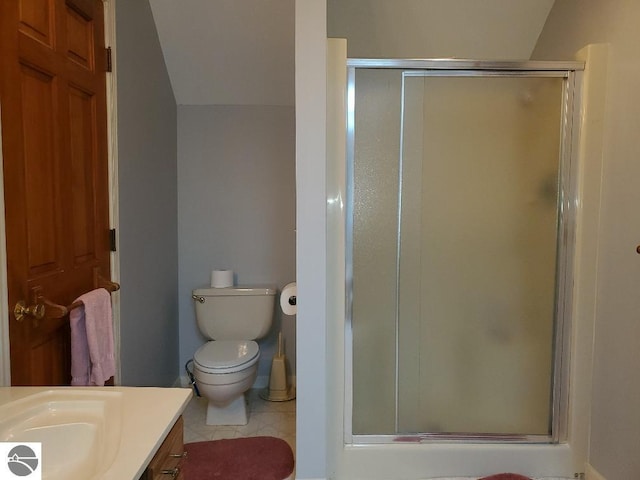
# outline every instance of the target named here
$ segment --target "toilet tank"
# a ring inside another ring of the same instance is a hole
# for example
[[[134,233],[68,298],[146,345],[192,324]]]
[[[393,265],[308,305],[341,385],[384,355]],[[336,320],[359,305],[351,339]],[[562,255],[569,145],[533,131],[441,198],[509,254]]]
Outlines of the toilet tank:
[[[274,287],[243,287],[215,288],[202,288],[193,290],[192,295],[194,301],[197,325],[201,333],[206,337],[213,340],[254,340],[264,337],[270,330],[273,320],[276,290]]]

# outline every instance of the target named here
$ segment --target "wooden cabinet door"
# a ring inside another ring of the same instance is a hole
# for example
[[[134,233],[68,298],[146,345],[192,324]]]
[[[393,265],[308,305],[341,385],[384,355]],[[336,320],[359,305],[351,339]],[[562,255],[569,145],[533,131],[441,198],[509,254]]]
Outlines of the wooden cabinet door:
[[[57,304],[67,305],[80,295],[95,288],[97,274],[109,279],[109,226],[108,175],[104,27],[103,0],[0,0],[0,94],[7,249],[9,312],[20,301],[33,305],[46,299]],[[70,383],[70,348],[68,316],[56,319],[27,317],[20,321],[10,314],[11,377],[13,385],[64,385]]]
[[[186,456],[184,448],[183,438],[184,424],[183,417],[180,416],[148,465],[140,480],[160,480],[170,478],[180,480],[184,480],[183,467],[183,462]]]

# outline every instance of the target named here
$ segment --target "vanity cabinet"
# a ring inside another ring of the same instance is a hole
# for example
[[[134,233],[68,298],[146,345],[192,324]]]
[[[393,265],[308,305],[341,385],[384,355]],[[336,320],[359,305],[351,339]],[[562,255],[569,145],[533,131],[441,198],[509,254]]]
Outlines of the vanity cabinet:
[[[183,441],[183,418],[179,417],[178,419],[146,469],[140,480],[169,480],[173,479],[180,480],[184,480],[184,476],[182,472],[182,466],[184,461],[185,453]]]

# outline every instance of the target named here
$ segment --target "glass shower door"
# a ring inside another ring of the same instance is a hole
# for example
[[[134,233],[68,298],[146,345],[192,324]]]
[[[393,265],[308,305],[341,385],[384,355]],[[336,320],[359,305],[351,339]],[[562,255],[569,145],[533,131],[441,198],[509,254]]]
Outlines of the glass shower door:
[[[352,68],[350,75],[347,250],[347,337],[350,425],[355,442],[417,441],[434,437],[555,441],[564,426],[565,364],[561,362],[567,343],[571,299],[575,166],[571,166],[573,73],[563,70],[539,70],[442,69],[437,61],[434,69],[373,68],[368,66]]]
[[[430,76],[407,72],[404,76],[398,260],[398,432],[411,432],[549,435],[551,415],[558,223],[563,79],[496,76]]]

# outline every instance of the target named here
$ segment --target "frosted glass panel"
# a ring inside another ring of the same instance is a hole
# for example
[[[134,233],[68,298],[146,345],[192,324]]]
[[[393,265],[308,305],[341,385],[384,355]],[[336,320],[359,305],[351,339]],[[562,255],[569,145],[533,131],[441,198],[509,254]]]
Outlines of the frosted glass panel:
[[[352,430],[353,434],[456,433],[549,435],[551,422],[560,168],[561,122],[564,79],[559,77],[489,76],[424,76],[417,73],[360,68],[355,70],[354,141],[350,190],[352,246],[351,271],[352,387]]]
[[[398,429],[402,432],[462,432],[524,434],[549,434],[554,330],[558,194],[561,118],[562,78],[452,77],[409,77],[405,79],[402,191],[398,325],[399,339]]]
[[[353,415],[354,433],[393,433],[396,427],[395,402],[396,388],[396,316],[397,300],[396,289],[398,220],[400,131],[402,77],[398,71],[363,70],[357,70],[355,121],[357,132],[355,139],[355,158],[353,166],[353,293],[352,297],[353,361],[354,374],[353,385],[354,408]]]

